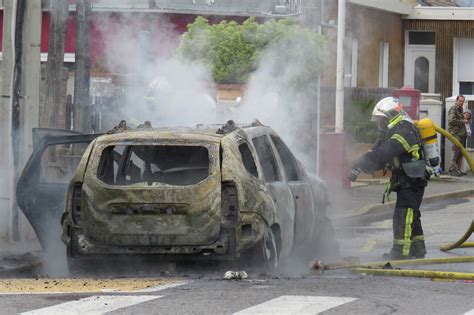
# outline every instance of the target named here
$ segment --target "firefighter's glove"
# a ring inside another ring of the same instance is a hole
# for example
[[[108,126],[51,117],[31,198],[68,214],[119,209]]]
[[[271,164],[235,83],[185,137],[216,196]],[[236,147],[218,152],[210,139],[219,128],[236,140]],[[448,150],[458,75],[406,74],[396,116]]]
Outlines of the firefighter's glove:
[[[352,169],[351,167],[350,172],[348,177],[351,182],[357,181],[356,180],[357,178],[361,172],[361,169],[357,167],[353,168]]]

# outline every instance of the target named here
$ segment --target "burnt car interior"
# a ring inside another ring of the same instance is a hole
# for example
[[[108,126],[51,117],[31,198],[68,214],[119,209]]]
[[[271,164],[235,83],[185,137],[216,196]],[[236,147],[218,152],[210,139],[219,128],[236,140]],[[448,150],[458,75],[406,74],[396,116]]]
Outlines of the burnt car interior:
[[[295,158],[289,149],[285,144],[280,138],[273,135],[269,135],[282,161],[283,167],[288,181],[300,181],[300,176],[298,170],[297,163]]]
[[[256,150],[260,163],[262,167],[263,174],[266,182],[272,182],[281,181],[281,178],[277,163],[274,155],[269,141],[266,135],[262,135],[254,138],[252,140]]]
[[[150,185],[157,183],[182,186],[195,184],[207,178],[209,174],[209,166],[210,162],[208,148],[201,146],[159,145],[116,145],[107,147],[103,150],[97,173],[100,180],[109,185],[132,185],[138,183],[146,183]]]
[[[244,166],[249,173],[255,177],[258,178],[258,171],[253,157],[249,147],[247,143],[243,143],[239,145],[239,151],[240,151]]]

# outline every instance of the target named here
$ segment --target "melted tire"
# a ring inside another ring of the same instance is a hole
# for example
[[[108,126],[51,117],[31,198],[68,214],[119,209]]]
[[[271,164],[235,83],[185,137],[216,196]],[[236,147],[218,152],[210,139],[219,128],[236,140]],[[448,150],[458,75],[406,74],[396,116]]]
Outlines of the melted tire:
[[[259,267],[271,271],[276,269],[278,265],[279,261],[279,254],[277,249],[276,240],[273,231],[269,228],[264,235],[253,248],[248,251],[245,256],[247,262],[253,267]]]

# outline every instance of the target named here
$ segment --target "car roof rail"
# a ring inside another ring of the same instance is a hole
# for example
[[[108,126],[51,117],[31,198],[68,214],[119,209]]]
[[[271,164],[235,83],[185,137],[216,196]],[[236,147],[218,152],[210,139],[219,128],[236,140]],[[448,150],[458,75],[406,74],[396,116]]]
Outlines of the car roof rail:
[[[223,126],[218,129],[216,133],[219,134],[224,134],[229,133],[239,128],[235,123],[233,120],[228,120]]]

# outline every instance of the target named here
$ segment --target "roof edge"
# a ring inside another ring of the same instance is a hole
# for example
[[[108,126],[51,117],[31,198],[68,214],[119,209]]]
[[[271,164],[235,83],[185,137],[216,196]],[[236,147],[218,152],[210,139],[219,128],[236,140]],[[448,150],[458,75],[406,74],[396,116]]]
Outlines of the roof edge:
[[[431,7],[417,6],[413,8],[412,13],[404,17],[404,19],[432,20],[474,20],[474,7]]]
[[[413,10],[413,6],[408,4],[403,3],[398,1],[388,0],[348,0],[348,3],[359,5],[375,9],[389,12],[398,14],[405,15],[411,14]]]

